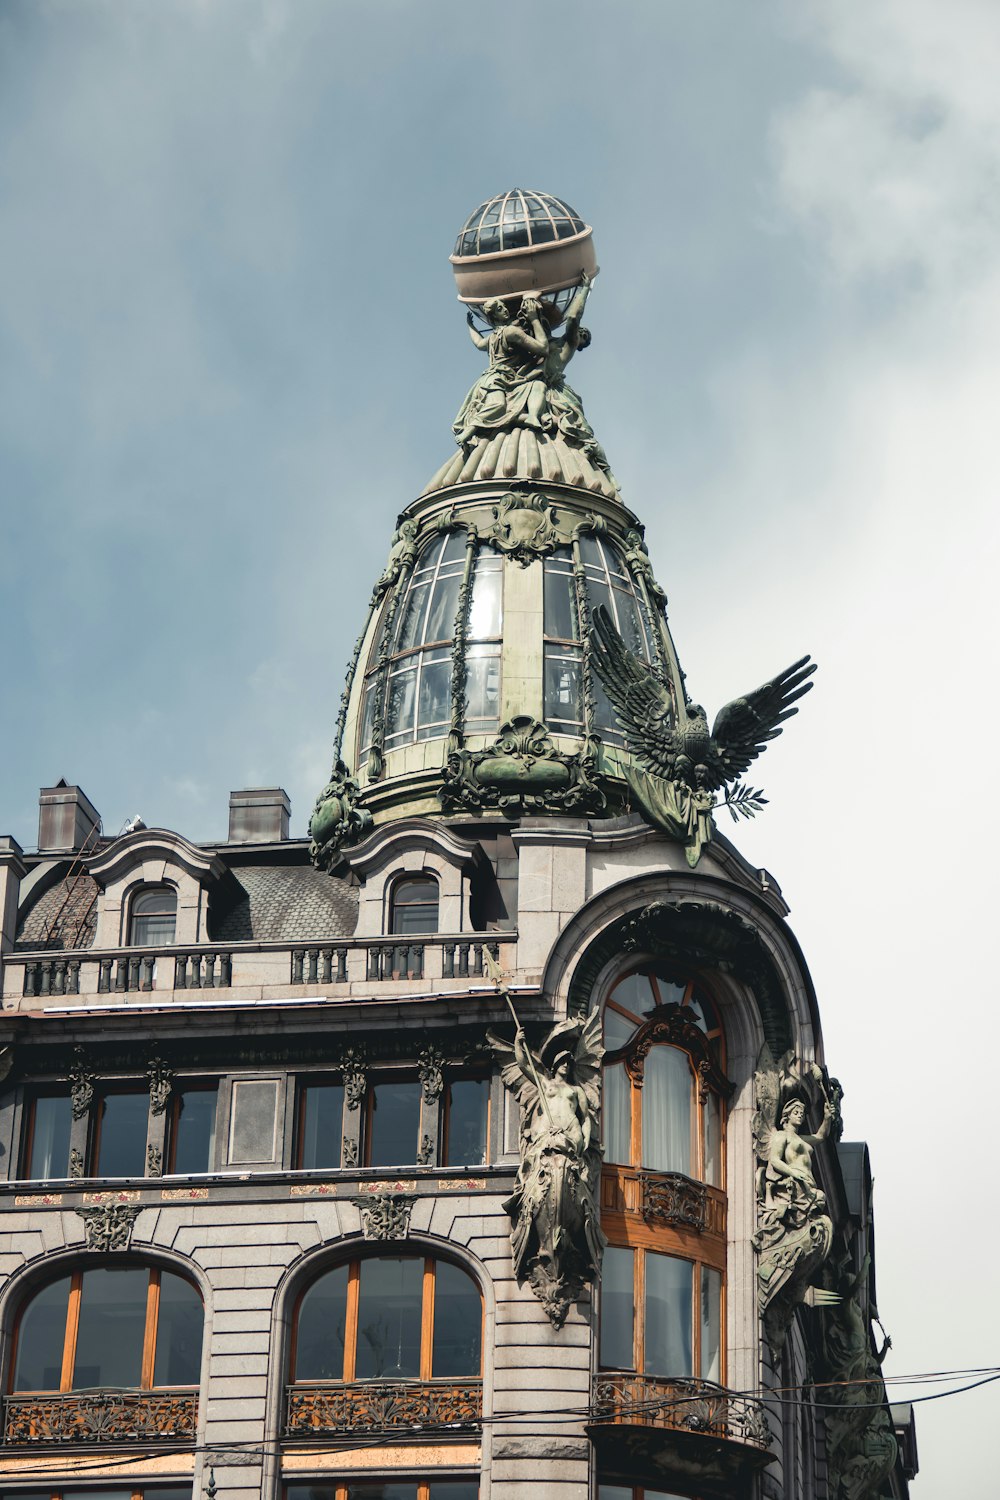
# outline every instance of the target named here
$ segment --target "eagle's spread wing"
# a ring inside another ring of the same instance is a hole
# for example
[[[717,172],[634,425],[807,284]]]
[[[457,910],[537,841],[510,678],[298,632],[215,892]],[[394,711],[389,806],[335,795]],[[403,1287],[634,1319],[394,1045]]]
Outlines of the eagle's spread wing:
[[[601,604],[594,612],[591,636],[593,664],[615,712],[629,749],[636,753],[650,769],[662,775],[669,775],[676,750],[671,697],[667,688],[651,668],[630,652],[614,625],[606,608]]]
[[[744,773],[752,762],[781,731],[780,725],[799,711],[793,704],[813,687],[808,680],[817,668],[807,654],[773,679],[750,693],[733,701],[719,711],[712,732],[720,762],[719,768],[722,780],[729,781]]]

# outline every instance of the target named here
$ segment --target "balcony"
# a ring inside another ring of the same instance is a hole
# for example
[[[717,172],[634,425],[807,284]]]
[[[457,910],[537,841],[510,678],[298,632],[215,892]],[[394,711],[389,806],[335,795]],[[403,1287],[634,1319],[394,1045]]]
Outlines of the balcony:
[[[412,939],[381,937],[327,943],[254,943],[226,945],[165,946],[148,949],[126,948],[96,952],[83,949],[62,953],[44,952],[6,954],[4,961],[4,995],[10,1000],[43,1000],[130,997],[154,993],[161,997],[184,991],[228,990],[227,999],[238,1000],[240,990],[251,991],[255,1000],[271,993],[287,996],[289,983],[294,988],[312,986],[361,987],[385,981],[426,983],[485,979],[485,952],[498,959],[502,946],[516,942],[515,932],[480,934],[440,934]]]
[[[611,1165],[602,1167],[601,1200],[602,1218],[615,1214],[638,1215],[651,1227],[668,1227],[681,1231],[720,1236],[725,1235],[726,1195],[720,1190],[677,1173],[667,1173]]]
[[[482,1380],[433,1380],[366,1381],[292,1385],[286,1388],[286,1413],[284,1433],[286,1438],[356,1439],[359,1433],[407,1433],[419,1439],[469,1436],[470,1429],[479,1432],[482,1414]]]
[[[4,1445],[34,1447],[57,1445],[187,1444],[195,1441],[198,1405],[197,1388],[157,1392],[108,1390],[46,1395],[9,1395],[3,1399],[3,1439]]]
[[[772,1461],[771,1434],[763,1403],[708,1382],[687,1378],[666,1378],[628,1373],[603,1373],[595,1379],[588,1432],[594,1442],[601,1464],[648,1486],[694,1474],[705,1494],[739,1500],[749,1494],[754,1474]]]

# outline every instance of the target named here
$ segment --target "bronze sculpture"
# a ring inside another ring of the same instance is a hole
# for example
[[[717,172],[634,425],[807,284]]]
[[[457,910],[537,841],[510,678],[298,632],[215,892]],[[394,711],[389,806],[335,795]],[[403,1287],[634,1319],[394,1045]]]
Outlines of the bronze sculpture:
[[[501,1066],[502,1081],[520,1105],[520,1162],[515,1190],[504,1206],[512,1221],[511,1240],[514,1269],[519,1281],[528,1280],[556,1328],[563,1325],[570,1303],[580,1297],[584,1284],[598,1276],[605,1238],[600,1228],[597,1195],[602,1154],[596,1131],[602,1051],[600,1014],[595,1011],[585,1020],[564,1021],[552,1028],[536,1055],[531,1050],[519,1025],[512,1046],[491,1033],[490,1040]]]

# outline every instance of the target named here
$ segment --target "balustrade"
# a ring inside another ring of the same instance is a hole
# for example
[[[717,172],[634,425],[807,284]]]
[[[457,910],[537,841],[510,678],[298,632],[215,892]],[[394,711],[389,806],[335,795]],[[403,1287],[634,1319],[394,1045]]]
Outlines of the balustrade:
[[[711,1382],[682,1378],[668,1379],[639,1374],[605,1374],[597,1377],[594,1384],[591,1420],[594,1424],[638,1426],[697,1433],[731,1440],[765,1450],[772,1438],[762,1402],[750,1397],[734,1394]]]
[[[427,1429],[479,1428],[482,1415],[482,1380],[448,1381],[370,1381],[294,1385],[287,1387],[285,1434],[288,1438],[343,1434],[357,1438],[357,1434],[408,1429],[416,1436],[446,1436],[447,1432],[429,1433]]]
[[[59,1444],[188,1443],[195,1441],[199,1392],[195,1389],[174,1390],[158,1392],[91,1391],[48,1395],[9,1395],[3,1399],[3,1438],[4,1444],[34,1446]]]

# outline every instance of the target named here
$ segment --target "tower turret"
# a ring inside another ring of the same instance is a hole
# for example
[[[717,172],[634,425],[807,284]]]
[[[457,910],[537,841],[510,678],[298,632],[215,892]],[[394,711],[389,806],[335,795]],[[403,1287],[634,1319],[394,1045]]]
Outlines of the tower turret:
[[[685,843],[692,864],[711,835],[715,794],[735,780],[807,689],[805,661],[721,713],[711,734],[702,708],[689,702],[666,616],[666,595],[654,577],[640,520],[625,504],[605,453],[566,374],[570,361],[591,342],[582,318],[598,271],[591,227],[561,199],[517,188],[481,203],[461,228],[451,260],[473,343],[487,356],[487,367],[466,395],[453,424],[456,450],[401,515],[352,660],[338,720],[334,769],[314,811],[311,829],[316,863],[330,868],[342,849],[374,824],[403,815],[465,814],[498,819],[529,813],[609,817],[636,805],[651,822]],[[760,794],[741,787],[727,800],[748,814],[760,807]]]

